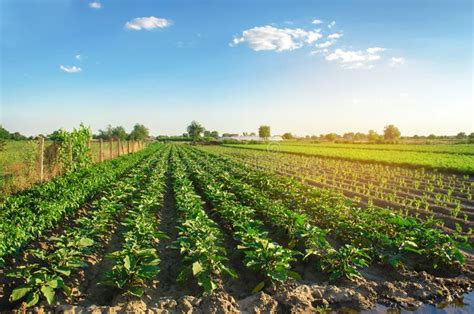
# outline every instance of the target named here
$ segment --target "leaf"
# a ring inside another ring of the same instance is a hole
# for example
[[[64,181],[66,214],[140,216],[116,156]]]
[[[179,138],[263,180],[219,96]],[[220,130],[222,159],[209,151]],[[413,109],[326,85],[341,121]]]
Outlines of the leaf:
[[[36,291],[35,293],[31,293],[27,296],[27,300],[26,306],[29,307],[33,306],[38,303],[39,299],[39,295]]]
[[[13,290],[10,296],[10,302],[18,300],[22,298],[30,291],[31,291],[31,288],[25,287],[21,287]]]
[[[65,276],[69,276],[71,274],[71,270],[66,268],[61,268],[59,267],[54,270],[59,273],[64,275]]]
[[[62,288],[62,289],[64,293],[67,297],[70,297],[72,293],[72,289],[68,286],[67,285],[63,285]]]
[[[52,288],[56,289],[62,287],[63,283],[64,282],[60,279],[54,279],[50,281],[46,284]]]
[[[139,297],[141,297],[144,293],[144,289],[141,287],[140,287],[133,286],[129,288],[127,292],[132,295]]]
[[[94,241],[92,239],[88,238],[81,238],[81,240],[79,240],[78,245],[81,247],[88,247],[93,245],[94,243]]]
[[[54,299],[54,295],[55,295],[54,289],[49,286],[43,286],[42,285],[41,290],[46,299],[48,303],[49,304],[51,305]]]
[[[256,293],[260,291],[264,288],[265,284],[264,280],[263,282],[262,280],[252,291],[252,293]]]
[[[126,255],[124,259],[124,265],[125,269],[130,270],[131,265],[130,256],[128,255]]]
[[[201,265],[198,261],[197,261],[193,263],[192,268],[193,275],[195,276],[200,273],[203,269]]]

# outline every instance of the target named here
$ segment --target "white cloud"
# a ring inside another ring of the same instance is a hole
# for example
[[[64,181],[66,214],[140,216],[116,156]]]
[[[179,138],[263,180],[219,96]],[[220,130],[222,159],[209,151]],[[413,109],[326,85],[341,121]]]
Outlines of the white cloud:
[[[75,58],[80,61],[82,58],[83,57],[79,54],[78,54],[74,56],[76,57]]]
[[[314,19],[312,22],[312,24],[321,24],[324,22],[322,20],[318,19]]]
[[[370,62],[381,59],[380,55],[376,54],[376,52],[380,52],[384,50],[377,49],[376,51],[372,50],[370,54],[369,51],[370,48],[365,51],[360,50],[354,51],[339,49],[337,49],[333,52],[325,56],[326,61],[336,61],[340,63],[343,68],[352,69],[370,69],[375,66]]]
[[[405,59],[402,57],[392,57],[390,60],[389,66],[390,65],[392,67],[397,67],[402,65],[405,64]]]
[[[342,37],[344,35],[340,33],[334,33],[332,34],[331,34],[326,38],[331,39],[338,39]]]
[[[354,98],[353,100],[352,98],[352,103],[356,105],[360,103],[360,100],[356,98]]]
[[[377,47],[371,47],[373,48],[369,48],[365,50],[370,54],[376,54],[376,53],[385,51],[385,48]]]
[[[167,19],[161,18],[157,18],[153,16],[149,16],[151,17],[142,17],[136,18],[130,21],[125,24],[125,28],[133,30],[143,30],[141,29],[149,30],[157,28],[164,28],[168,27],[172,25],[172,21]]]
[[[333,21],[332,22],[328,24],[328,28],[330,28],[330,29],[334,27],[335,27],[336,23],[337,22]]]
[[[89,7],[95,9],[100,9],[102,8],[102,4],[98,2],[91,2],[90,4],[89,2]]]
[[[233,46],[246,42],[250,48],[256,51],[269,50],[281,51],[298,49],[302,47],[306,44],[311,44],[313,43],[322,37],[320,30],[307,31],[300,28],[278,28],[267,25],[268,26],[256,27],[243,31],[241,37],[235,37],[230,45]]]
[[[329,40],[322,43],[314,45],[318,48],[327,48],[335,44],[336,41],[332,40]]]
[[[82,71],[83,70],[79,67],[75,66],[68,66],[60,65],[60,69],[65,72],[70,73],[78,73]]]

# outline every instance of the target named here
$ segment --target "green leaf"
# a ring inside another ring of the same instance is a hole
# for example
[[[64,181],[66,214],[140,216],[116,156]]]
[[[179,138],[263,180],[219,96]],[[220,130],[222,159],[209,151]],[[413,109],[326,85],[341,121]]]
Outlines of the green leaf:
[[[50,281],[47,284],[52,288],[57,289],[55,288],[59,288],[61,287],[63,282],[61,282],[63,281],[58,279],[54,279]]]
[[[124,261],[124,265],[125,269],[130,270],[131,264],[130,257],[128,254],[126,257],[125,255]]]
[[[265,284],[264,280],[263,282],[262,280],[252,291],[252,293],[256,293],[260,291],[264,288]]]
[[[138,287],[134,286],[135,287],[130,287],[127,292],[132,295],[139,297],[141,297],[144,293],[144,289],[142,287]]]
[[[72,289],[68,286],[67,285],[63,285],[62,288],[62,289],[64,293],[67,297],[70,297],[72,293]]]
[[[12,302],[18,300],[22,298],[30,291],[31,291],[31,288],[25,287],[22,287],[14,289],[10,296],[10,301]]]
[[[71,272],[72,271],[66,268],[56,268],[55,271],[62,274],[66,276],[69,276]]]
[[[29,307],[33,306],[38,303],[39,299],[39,295],[36,291],[35,293],[31,293],[27,296],[27,300],[26,306]]]
[[[94,243],[94,241],[92,239],[88,238],[81,238],[81,240],[79,240],[78,245],[81,247],[88,247],[93,245]]]
[[[42,285],[41,290],[46,299],[48,303],[49,304],[51,305],[54,299],[54,295],[55,295],[54,289],[49,286],[43,286]]]
[[[192,268],[193,275],[195,276],[201,272],[202,271],[202,267],[200,263],[197,261],[193,263]]]

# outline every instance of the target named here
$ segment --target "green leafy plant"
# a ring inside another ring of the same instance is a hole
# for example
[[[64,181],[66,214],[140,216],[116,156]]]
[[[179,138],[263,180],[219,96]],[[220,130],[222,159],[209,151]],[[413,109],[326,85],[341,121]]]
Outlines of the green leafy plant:
[[[326,272],[330,273],[330,280],[333,281],[343,277],[352,280],[362,277],[358,270],[360,268],[367,267],[370,260],[370,257],[364,249],[359,249],[350,245],[344,245],[338,250],[330,250],[327,255],[321,259],[320,264],[322,270]]]

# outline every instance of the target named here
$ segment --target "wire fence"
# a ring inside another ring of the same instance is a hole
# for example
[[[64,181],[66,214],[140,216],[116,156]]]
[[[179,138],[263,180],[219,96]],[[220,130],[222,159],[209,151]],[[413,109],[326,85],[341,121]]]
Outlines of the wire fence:
[[[25,141],[7,141],[0,153],[0,191],[2,198],[12,193],[25,189],[34,184],[50,180],[56,176],[63,173],[62,167],[58,157],[58,152],[59,144],[52,141],[45,140],[41,138],[37,140]],[[146,146],[147,142],[141,141],[99,140],[93,140],[89,141],[90,155],[93,164],[141,150]]]

